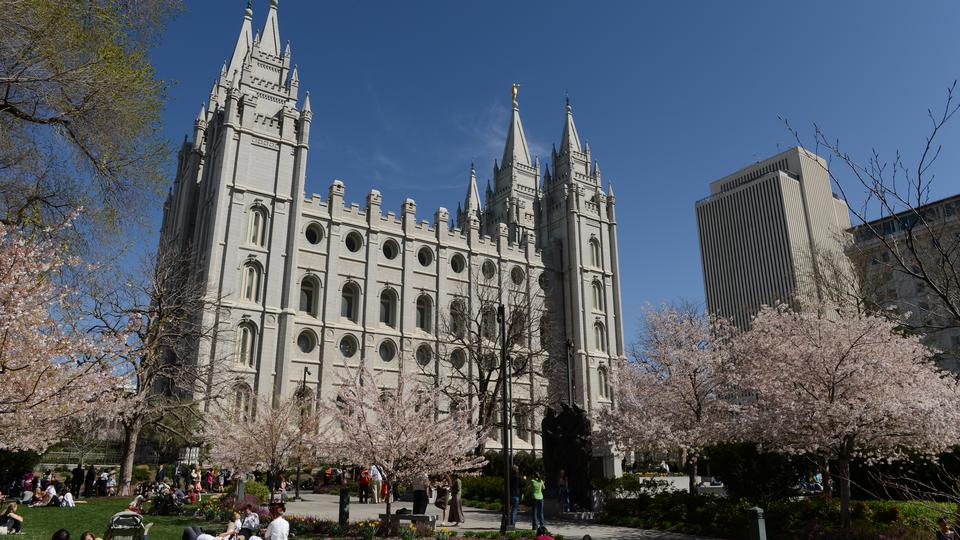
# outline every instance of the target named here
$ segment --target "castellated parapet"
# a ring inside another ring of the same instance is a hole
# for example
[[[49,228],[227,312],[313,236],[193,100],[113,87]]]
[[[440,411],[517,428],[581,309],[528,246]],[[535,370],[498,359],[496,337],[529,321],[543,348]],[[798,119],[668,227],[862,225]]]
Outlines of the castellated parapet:
[[[471,164],[465,197],[453,213],[444,207],[418,213],[416,200],[406,198],[395,211],[385,207],[381,192],[372,189],[360,203],[348,201],[346,183],[333,179],[324,195],[304,195],[312,116],[310,92],[299,93],[300,78],[288,45],[281,50],[276,1],[271,1],[262,33],[253,36],[251,8],[246,9],[233,53],[225,62],[179,153],[176,179],[164,207],[161,241],[191,252],[191,270],[206,282],[207,296],[219,305],[202,314],[204,321],[224,329],[212,343],[198,343],[196,354],[202,362],[228,358],[228,371],[242,379],[228,399],[236,407],[249,408],[254,397],[277,401],[302,390],[317,401],[335,399],[340,374],[362,363],[378,371],[437,380],[451,375],[458,349],[447,325],[454,302],[463,302],[471,316],[490,301],[510,307],[517,293],[542,306],[548,323],[524,336],[522,347],[539,351],[565,370],[564,381],[548,381],[536,370],[512,381],[516,411],[531,403],[570,402],[590,411],[613,403],[609,380],[616,367],[625,360],[613,193],[603,193],[599,166],[581,146],[568,101],[560,145],[545,164],[530,154],[515,95],[502,158],[493,162],[493,176],[482,196]],[[515,449],[539,451],[541,407],[513,417]],[[464,358],[469,370],[483,359]],[[547,341],[552,348],[536,346]]]

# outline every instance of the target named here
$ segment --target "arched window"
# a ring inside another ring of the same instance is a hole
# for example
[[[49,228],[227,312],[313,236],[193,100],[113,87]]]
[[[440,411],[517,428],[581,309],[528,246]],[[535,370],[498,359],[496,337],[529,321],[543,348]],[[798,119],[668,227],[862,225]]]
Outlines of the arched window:
[[[594,326],[594,335],[595,339],[596,349],[601,352],[607,352],[605,327],[602,323],[598,322]]]
[[[256,342],[256,329],[251,323],[243,323],[238,327],[237,334],[237,340],[235,358],[237,364],[247,367],[253,367],[254,363]]]
[[[593,309],[597,311],[604,311],[604,289],[602,284],[598,281],[594,281],[592,286],[593,292]]]
[[[599,393],[602,398],[608,399],[610,396],[609,384],[608,375],[607,371],[605,367],[601,366],[598,370],[598,379]]]
[[[424,294],[419,296],[416,303],[416,327],[425,332],[431,332],[432,326],[432,301],[430,297]]]
[[[246,383],[239,383],[234,390],[234,394],[233,413],[248,421],[252,416],[252,398],[253,394],[251,388]]]
[[[314,276],[307,276],[301,281],[300,298],[300,303],[299,308],[301,312],[316,316],[318,303],[319,289],[319,282]]]
[[[258,246],[263,247],[265,243],[266,215],[266,211],[261,205],[256,205],[250,209],[249,217],[248,232],[247,238],[249,243]]]
[[[531,420],[526,406],[520,405],[518,405],[514,413],[514,428],[518,438],[529,443]]]
[[[313,410],[314,401],[314,394],[311,388],[301,385],[294,394],[294,398],[296,401],[301,414],[301,419],[311,414]]]
[[[397,293],[392,289],[385,289],[380,296],[380,323],[381,323],[392,328],[396,328],[397,322],[396,311],[397,313]]]
[[[600,244],[598,240],[594,237],[590,239],[591,266],[598,268],[602,267],[601,260],[601,255]]]
[[[497,314],[493,306],[488,305],[481,309],[481,333],[483,337],[491,340],[495,340],[498,334],[497,327]]]
[[[341,312],[341,316],[354,322],[358,322],[359,318],[359,306],[360,290],[358,284],[351,282],[347,282],[343,287],[342,291]]]
[[[451,322],[450,329],[452,334],[458,338],[462,338],[466,335],[467,329],[467,309],[464,301],[459,299],[451,302],[450,309],[450,316]]]
[[[261,271],[259,264],[255,262],[248,262],[243,266],[241,290],[243,300],[256,303],[260,302],[260,293]]]

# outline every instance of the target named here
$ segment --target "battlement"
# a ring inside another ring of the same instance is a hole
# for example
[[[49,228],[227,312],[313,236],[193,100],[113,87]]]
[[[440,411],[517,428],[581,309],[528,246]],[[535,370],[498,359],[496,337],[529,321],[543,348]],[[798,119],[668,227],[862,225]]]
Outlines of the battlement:
[[[382,198],[378,190],[371,190],[364,205],[344,201],[345,187],[343,181],[335,180],[331,184],[326,198],[316,193],[304,198],[303,211],[308,219],[325,218],[335,221],[343,220],[355,226],[365,223],[372,229],[404,236],[412,236],[460,247],[513,256],[526,258],[528,253],[534,258],[540,258],[540,249],[530,249],[535,243],[533,236],[518,242],[508,242],[507,226],[502,224],[496,235],[485,235],[477,231],[471,240],[471,231],[449,226],[450,215],[448,210],[442,207],[437,209],[432,220],[416,218],[416,201],[409,198],[404,200],[399,212],[390,211],[385,213],[381,211]]]

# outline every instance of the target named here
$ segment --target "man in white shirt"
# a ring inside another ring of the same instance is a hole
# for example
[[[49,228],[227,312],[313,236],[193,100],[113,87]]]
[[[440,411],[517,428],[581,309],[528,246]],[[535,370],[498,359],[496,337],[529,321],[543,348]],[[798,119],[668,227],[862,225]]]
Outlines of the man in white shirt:
[[[284,507],[281,503],[270,507],[270,514],[273,519],[268,526],[264,535],[264,540],[288,540],[289,532],[289,522],[283,517]]]
[[[378,466],[374,464],[369,466],[369,476],[370,480],[369,483],[372,496],[372,503],[377,504],[381,502],[382,476]]]
[[[259,521],[259,516],[253,510],[252,504],[246,505],[240,533],[243,538],[249,539],[258,533],[260,524]]]

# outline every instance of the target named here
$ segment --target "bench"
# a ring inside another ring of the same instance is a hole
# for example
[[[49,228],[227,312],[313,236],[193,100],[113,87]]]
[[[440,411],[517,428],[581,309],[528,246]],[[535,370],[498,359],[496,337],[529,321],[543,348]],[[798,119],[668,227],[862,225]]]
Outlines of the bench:
[[[389,534],[398,536],[401,522],[407,521],[415,525],[422,524],[426,525],[431,533],[435,528],[437,516],[424,514],[391,514],[389,517]],[[388,518],[387,514],[379,514],[380,521],[384,523],[388,523]]]

